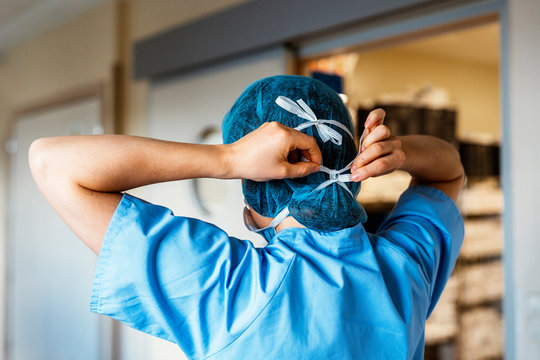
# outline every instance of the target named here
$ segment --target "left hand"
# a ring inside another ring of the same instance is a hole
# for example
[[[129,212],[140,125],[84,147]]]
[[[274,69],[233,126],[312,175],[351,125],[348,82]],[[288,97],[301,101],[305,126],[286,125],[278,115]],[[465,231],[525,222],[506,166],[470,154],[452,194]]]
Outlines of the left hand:
[[[228,161],[233,178],[251,179],[257,181],[265,181],[273,179],[294,178],[303,177],[320,170],[322,158],[320,150],[314,138],[299,131],[288,127],[276,122],[269,122],[263,124],[257,129],[232,144],[228,145]],[[298,161],[301,155],[309,161]]]
[[[391,134],[389,128],[383,125],[385,114],[384,110],[380,109],[376,109],[369,114],[365,122],[366,134],[361,145],[362,152],[355,159],[351,168],[351,179],[354,181],[362,181],[370,177],[376,177],[390,173],[399,168],[403,163],[405,159],[405,154],[401,145],[401,140],[397,137]]]

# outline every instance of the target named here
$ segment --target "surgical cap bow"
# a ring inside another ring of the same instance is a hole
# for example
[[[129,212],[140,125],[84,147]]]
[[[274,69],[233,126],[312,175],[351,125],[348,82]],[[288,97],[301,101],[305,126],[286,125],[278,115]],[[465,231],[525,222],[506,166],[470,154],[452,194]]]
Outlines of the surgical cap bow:
[[[343,130],[354,140],[354,137],[347,127],[337,121],[324,119],[317,119],[317,117],[310,107],[301,99],[300,99],[295,102],[284,96],[279,96],[275,101],[280,107],[300,117],[310,121],[302,124],[295,128],[300,131],[311,126],[315,126],[323,142],[330,140],[337,145],[341,145],[343,136],[340,133],[326,125],[326,123],[334,125],[339,127]]]

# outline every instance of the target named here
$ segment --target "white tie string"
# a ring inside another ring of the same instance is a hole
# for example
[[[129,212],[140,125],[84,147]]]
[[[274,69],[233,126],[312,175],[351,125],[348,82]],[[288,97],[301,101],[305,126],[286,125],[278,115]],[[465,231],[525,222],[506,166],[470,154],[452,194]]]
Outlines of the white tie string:
[[[351,174],[341,174],[346,171],[351,167],[346,167],[340,170],[330,169],[326,167],[321,165],[319,170],[326,173],[330,175],[330,179],[322,183],[316,188],[312,191],[317,191],[321,190],[334,183],[336,183],[343,188],[354,198],[354,195],[346,185],[345,182],[351,182]]]
[[[323,142],[330,140],[338,146],[342,144],[342,135],[325,124],[329,124],[337,126],[342,129],[354,140],[354,137],[345,125],[335,120],[318,119],[310,107],[301,99],[294,101],[284,96],[279,96],[275,101],[277,105],[290,112],[300,117],[309,121],[299,125],[295,129],[300,131],[311,126],[315,126]],[[342,174],[351,169],[354,159],[349,164],[340,170],[330,169],[322,165],[320,167],[320,171],[327,173],[331,178],[323,182],[316,188],[312,191],[319,191],[329,186],[334,183],[336,183],[348,192],[354,199],[355,197],[345,183],[352,182],[351,173]],[[358,155],[361,153],[363,139],[366,134],[367,129],[365,127],[359,141],[360,147]],[[288,216],[288,209],[286,208],[276,218],[280,217],[278,224],[283,220],[282,216]],[[302,157],[301,161],[310,161]]]
[[[354,136],[346,126],[338,121],[325,119],[318,119],[317,117],[310,107],[301,99],[297,100],[296,102],[284,96],[278,96],[275,102],[279,106],[289,112],[309,121],[301,124],[295,128],[295,129],[300,131],[311,126],[315,126],[323,142],[331,141],[339,147],[342,143],[343,136],[337,131],[325,124],[335,125],[345,131],[354,141]]]
[[[342,174],[351,169],[354,159],[349,164],[340,170],[330,169],[322,165],[320,167],[320,171],[327,173],[331,178],[322,183],[316,188],[312,191],[317,191],[321,190],[334,183],[336,183],[343,188],[354,198],[354,195],[346,185],[345,183],[354,181],[351,178],[351,174]],[[360,145],[360,149],[358,153],[359,154],[361,153],[362,143],[363,139],[366,134],[367,129],[364,129],[359,141]],[[302,161],[310,161],[307,159],[302,157]]]

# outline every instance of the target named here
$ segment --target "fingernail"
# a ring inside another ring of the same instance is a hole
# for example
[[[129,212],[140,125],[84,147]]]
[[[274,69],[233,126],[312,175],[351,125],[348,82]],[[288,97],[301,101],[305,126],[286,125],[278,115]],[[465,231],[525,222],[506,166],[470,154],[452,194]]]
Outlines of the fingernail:
[[[365,151],[366,147],[364,146],[361,147],[361,152]]]
[[[358,169],[357,165],[352,165],[351,169],[351,173],[353,173]]]
[[[355,182],[359,180],[359,175],[357,174],[352,174],[351,176],[351,180],[355,181]]]

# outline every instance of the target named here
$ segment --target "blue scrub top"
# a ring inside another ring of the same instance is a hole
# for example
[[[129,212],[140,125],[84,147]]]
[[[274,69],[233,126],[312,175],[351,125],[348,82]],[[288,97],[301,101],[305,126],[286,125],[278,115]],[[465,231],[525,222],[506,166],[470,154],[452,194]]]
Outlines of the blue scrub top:
[[[218,227],[196,219],[174,216],[169,209],[149,203],[126,194],[114,214],[100,252],[90,302],[91,311],[110,316],[144,332],[176,343],[190,359],[423,359],[425,322],[436,303],[455,264],[464,236],[463,220],[453,201],[441,191],[430,187],[414,186],[405,191],[391,214],[375,234],[366,233],[362,225],[334,232],[317,232],[309,229],[289,228],[279,232],[265,248],[255,248],[251,242],[231,237]]]

